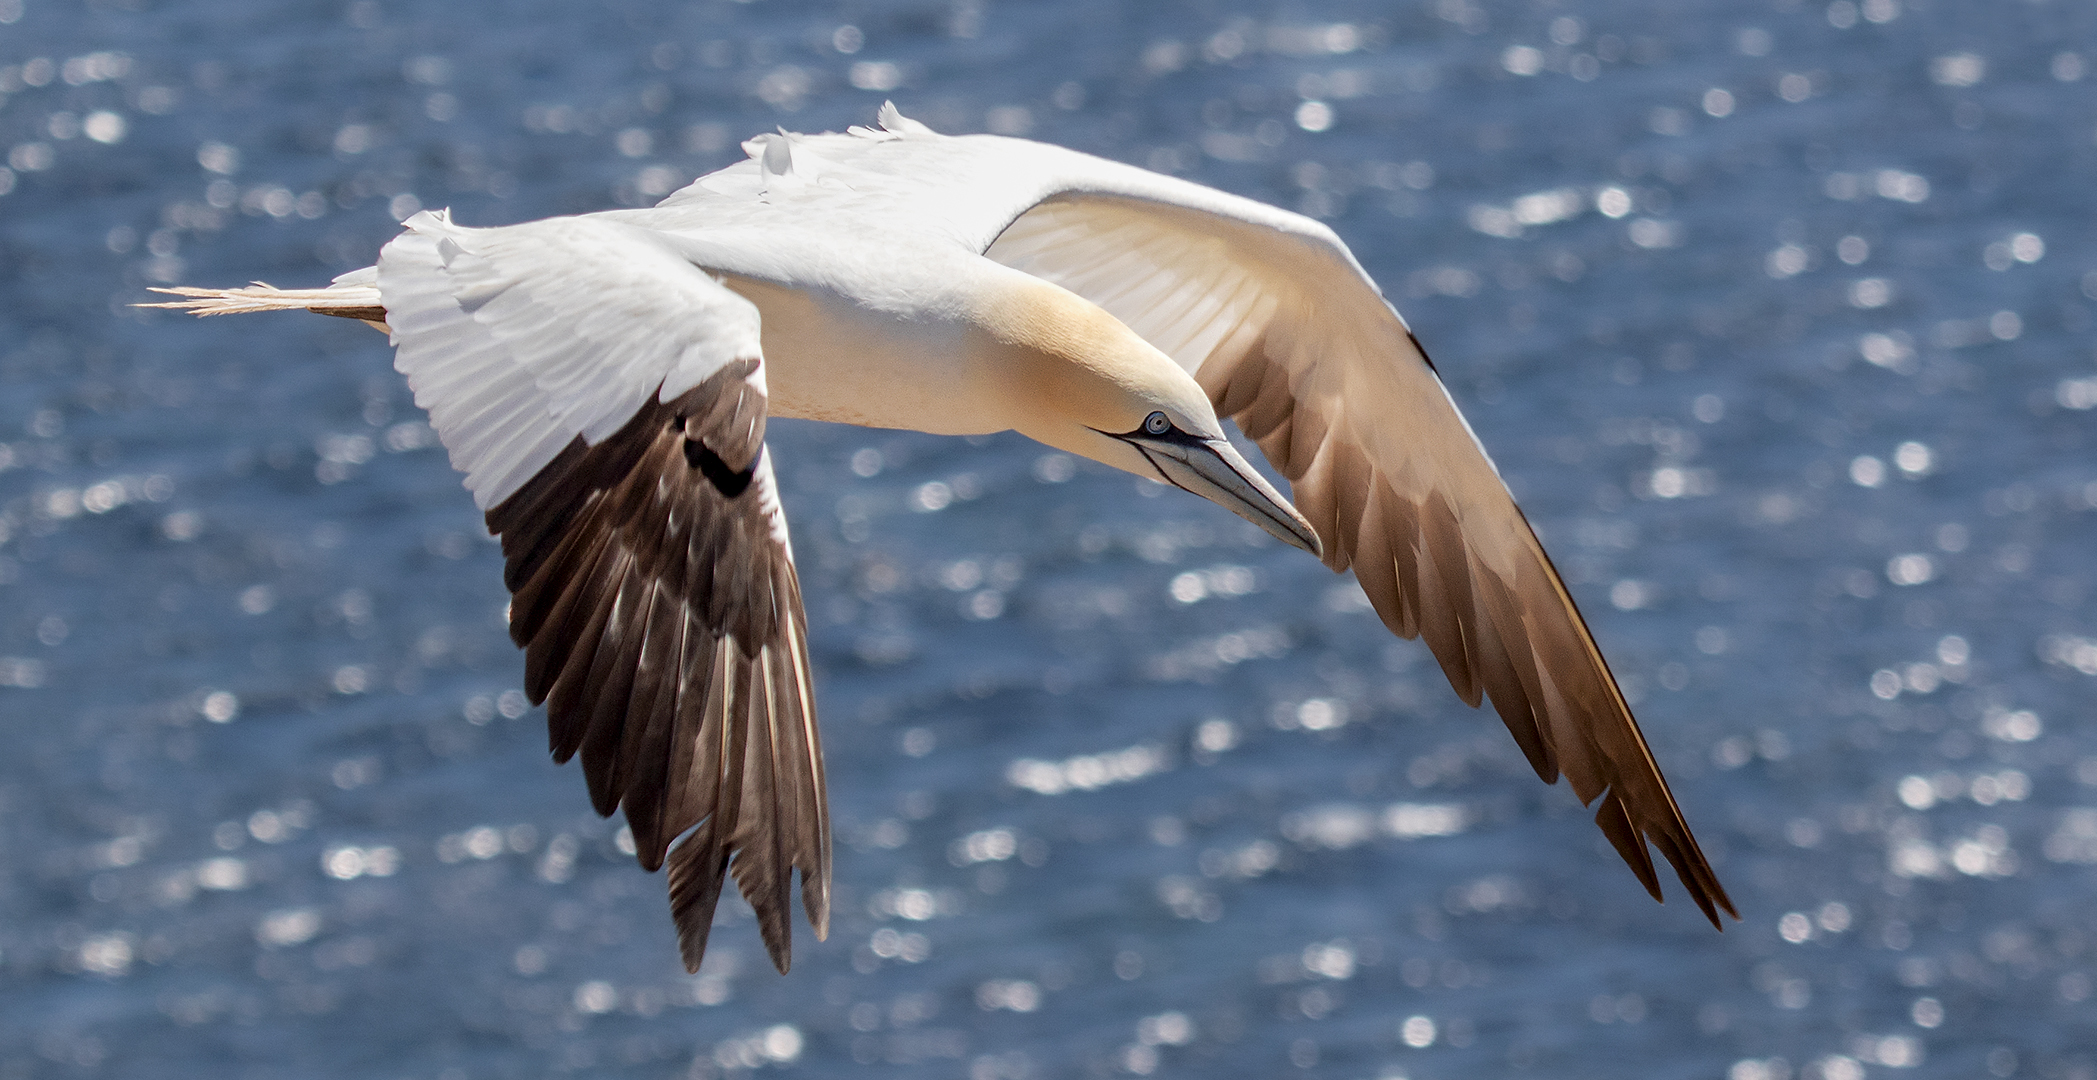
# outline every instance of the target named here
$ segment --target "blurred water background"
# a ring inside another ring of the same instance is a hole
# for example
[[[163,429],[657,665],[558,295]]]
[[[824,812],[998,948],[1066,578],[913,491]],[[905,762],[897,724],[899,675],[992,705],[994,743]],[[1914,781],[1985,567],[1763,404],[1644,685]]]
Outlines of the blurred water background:
[[[2097,563],[2093,23],[2087,4],[1929,0],[1658,2],[562,2],[0,0],[0,940],[0,1077],[888,1077],[1793,1078],[2095,1076]],[[640,872],[571,769],[552,767],[503,627],[498,553],[371,330],[313,316],[196,320],[129,309],[152,283],[313,285],[371,260],[405,214],[443,205],[474,225],[651,202],[776,125],[814,131],[867,122],[885,97],[942,131],[1021,133],[1193,178],[1328,219],[1409,317],[1570,579],[1745,922],[1716,935],[1679,893],[1653,906],[1564,788],[1538,785],[1495,718],[1459,704],[1424,648],[1388,637],[1352,585],[1214,507],[1006,436],[974,441],[780,422],[773,439],[810,603],[837,830],[837,915],[827,944],[799,932],[792,976],[771,973],[745,909],[727,903],[703,973],[680,971],[659,877]]]

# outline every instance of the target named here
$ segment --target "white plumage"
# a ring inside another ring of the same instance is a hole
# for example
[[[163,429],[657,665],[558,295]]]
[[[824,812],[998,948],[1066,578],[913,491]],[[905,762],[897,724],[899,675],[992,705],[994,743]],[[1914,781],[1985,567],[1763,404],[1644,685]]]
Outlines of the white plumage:
[[[366,319],[390,329],[401,369],[505,547],[529,695],[547,701],[556,757],[580,752],[600,812],[623,804],[651,869],[670,857],[673,900],[688,963],[696,966],[723,872],[734,872],[783,971],[789,872],[799,869],[807,912],[820,933],[827,919],[828,834],[798,586],[762,434],[766,414],[956,434],[1008,430],[1200,493],[1357,577],[1390,630],[1426,639],[1459,694],[1475,706],[1488,695],[1542,779],[1563,775],[1649,891],[1661,895],[1646,844],[1658,845],[1707,917],[1734,910],[1692,837],[1572,599],[1410,331],[1335,234],[1312,219],[1177,179],[1023,139],[941,136],[884,106],[880,128],[817,136],[771,134],[745,143],[748,159],[701,178],[652,207],[477,230],[422,212],[371,267],[321,290],[174,290],[200,315],[296,307]],[[1291,482],[1294,507],[1231,449],[1219,417],[1231,417]]]
[[[377,268],[378,289],[398,351],[396,361],[484,511],[507,498],[578,435],[591,444],[603,442],[628,421],[648,394],[673,401],[733,360],[761,357],[757,308],[681,257],[655,232],[592,217],[561,218],[491,229],[455,227],[444,213],[424,211],[406,221],[407,232],[384,247]],[[763,391],[762,368],[753,378]]]

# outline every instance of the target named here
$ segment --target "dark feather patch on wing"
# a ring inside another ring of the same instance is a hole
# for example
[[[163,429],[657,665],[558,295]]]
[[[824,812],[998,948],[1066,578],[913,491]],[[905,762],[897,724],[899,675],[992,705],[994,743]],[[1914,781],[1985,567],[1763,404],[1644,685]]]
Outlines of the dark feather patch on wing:
[[[1738,915],[1692,835],[1573,599],[1517,508],[1513,515],[1527,542],[1515,567],[1496,570],[1477,561],[1465,539],[1462,508],[1434,488],[1420,502],[1408,497],[1352,439],[1295,399],[1284,368],[1271,357],[1290,343],[1271,329],[1231,363],[1203,367],[1199,376],[1219,414],[1232,417],[1291,483],[1296,504],[1325,541],[1325,561],[1335,570],[1351,569],[1388,628],[1403,637],[1423,637],[1457,693],[1474,707],[1489,697],[1539,777],[1553,784],[1563,773],[1583,803],[1602,798],[1595,821],[1649,893],[1661,896],[1647,844],[1659,847],[1702,912],[1717,926],[1720,912]]]
[[[671,904],[687,969],[698,970],[724,877],[732,872],[755,912],[772,961],[784,973],[790,961],[788,906],[797,869],[804,906],[819,939],[827,934],[830,837],[799,586],[764,455],[766,396],[753,378],[758,360],[734,362],[669,404],[651,397],[618,433],[593,446],[578,438],[519,490],[487,513],[488,528],[502,537],[514,640],[527,651],[525,687],[530,700],[548,704],[550,750],[558,761],[579,754],[595,808],[606,815],[623,806],[641,864],[652,871],[669,861]]]
[[[1537,774],[1550,783],[1562,774],[1583,803],[1606,798],[1597,821],[1645,885],[1656,883],[1645,845],[1658,846],[1708,917],[1734,912],[1673,798],[1618,687],[1564,584],[1416,340],[1335,236],[1308,220],[1276,219],[1271,211],[1147,183],[1117,190],[1103,180],[1102,190],[1061,189],[1005,223],[982,253],[1002,264],[1062,286],[1105,310],[1193,375],[1220,417],[1231,418],[1290,482],[1295,506],[1319,533],[1325,563],[1337,572],[1351,568],[1384,624],[1402,637],[1423,637],[1458,694],[1474,706],[1489,696]]]

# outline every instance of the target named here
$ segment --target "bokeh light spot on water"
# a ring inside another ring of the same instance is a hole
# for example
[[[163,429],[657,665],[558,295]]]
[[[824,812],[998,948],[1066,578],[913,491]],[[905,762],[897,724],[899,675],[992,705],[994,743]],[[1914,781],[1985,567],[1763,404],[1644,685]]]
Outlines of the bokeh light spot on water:
[[[2001,706],[1990,706],[1984,713],[1982,719],[1982,729],[1989,737],[2005,742],[2017,743],[2034,741],[2044,733],[2045,725],[2036,712],[2028,709],[2009,710]]]
[[[352,880],[361,876],[387,877],[396,872],[399,864],[398,851],[388,846],[368,848],[345,846],[331,849],[323,855],[322,868],[328,876],[337,880]]]
[[[1169,768],[1169,760],[1163,748],[1155,745],[1140,745],[1123,750],[1076,756],[1059,762],[1024,759],[1012,763],[1005,771],[1006,779],[1013,785],[1045,795],[1058,795],[1073,791],[1088,791],[1109,785],[1133,782]]]
[[[256,940],[264,946],[276,948],[298,945],[310,940],[319,933],[323,925],[323,917],[318,909],[311,907],[301,907],[272,912],[257,924],[254,933]]]
[[[2097,375],[2063,379],[2057,384],[2054,396],[2057,403],[2064,408],[2081,411],[2097,408]]]
[[[1301,103],[1297,108],[1294,115],[1295,125],[1306,132],[1317,133],[1329,130],[1334,124],[1336,117],[1335,111],[1331,105],[1322,101],[1312,100]]]
[[[1920,585],[1934,580],[1938,572],[1936,562],[1929,555],[1921,553],[1908,553],[1895,556],[1888,561],[1886,568],[1887,580],[1898,586],[1911,586]]]
[[[947,483],[939,481],[930,481],[919,486],[911,493],[910,502],[912,509],[928,513],[937,512],[944,509],[953,502],[954,494],[952,487]]]
[[[1848,290],[1849,302],[1854,307],[1867,310],[1885,307],[1892,302],[1895,296],[1895,288],[1893,283],[1883,278],[1874,277],[1861,279],[1851,283]]]
[[[1977,54],[1961,52],[1938,56],[1930,61],[1929,69],[1932,80],[1939,85],[1958,88],[1971,87],[1983,81],[1987,74],[1987,62]]]
[[[135,938],[129,933],[115,932],[92,936],[82,943],[77,950],[78,962],[81,968],[99,975],[115,977],[128,973],[136,955]]]
[[[1632,579],[1623,579],[1611,586],[1608,596],[1613,606],[1622,611],[1635,611],[1650,606],[1657,598],[1657,592],[1650,583]]]
[[[207,720],[213,723],[229,723],[239,715],[240,707],[239,697],[229,691],[218,690],[207,693],[202,697],[199,713]]]
[[[1515,45],[1507,48],[1501,55],[1501,65],[1507,72],[1520,76],[1534,76],[1543,70],[1545,56],[1541,49],[1525,45]]]
[[[197,884],[203,888],[216,891],[235,891],[246,888],[250,880],[245,861],[230,857],[219,857],[206,860],[198,865],[195,872]]]
[[[1892,456],[1894,462],[1904,476],[1910,479],[1917,479],[1930,473],[1934,466],[1934,456],[1929,446],[1918,441],[1909,441],[1898,444]]]
[[[362,694],[371,687],[371,675],[366,667],[359,665],[345,665],[335,670],[330,680],[330,684],[336,693],[347,695]]]

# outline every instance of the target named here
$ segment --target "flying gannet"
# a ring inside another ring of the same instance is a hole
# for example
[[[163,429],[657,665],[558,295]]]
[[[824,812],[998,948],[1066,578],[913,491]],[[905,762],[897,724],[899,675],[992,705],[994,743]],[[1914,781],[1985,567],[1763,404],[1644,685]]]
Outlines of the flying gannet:
[[[1654,899],[1662,896],[1647,844],[1657,845],[1706,917],[1737,913],[1701,852],[1566,587],[1409,328],[1331,229],[1297,213],[1066,149],[1002,136],[943,137],[888,105],[875,127],[825,135],[765,134],[743,144],[749,158],[699,179],[654,207],[469,229],[439,211],[414,214],[371,266],[320,289],[170,289],[197,315],[294,308],[362,319],[389,332],[397,362],[505,552],[512,639],[526,651],[525,692],[546,706],[554,760],[579,756],[597,812],[623,807],[644,868],[668,865],[671,903],[686,967],[697,971],[725,875],[733,873],[779,971],[789,967],[791,873],[818,938],[827,933],[831,849],[802,600],[764,433],[768,415],[960,435],[1008,431],[1208,498],[1356,578],[1391,632],[1425,639],[1459,696],[1474,707],[1488,695],[1540,779],[1563,776]],[[1295,507],[1232,447],[1219,418],[1230,417],[1291,483]]]

